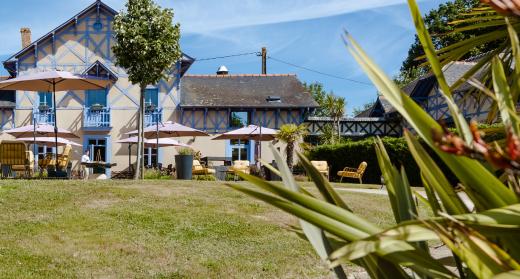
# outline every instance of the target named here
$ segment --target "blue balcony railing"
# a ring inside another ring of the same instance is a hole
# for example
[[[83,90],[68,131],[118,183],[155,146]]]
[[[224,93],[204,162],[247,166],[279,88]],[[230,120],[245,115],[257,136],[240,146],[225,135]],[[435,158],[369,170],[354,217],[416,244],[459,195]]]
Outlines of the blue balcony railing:
[[[37,124],[45,124],[54,125],[55,121],[55,117],[54,113],[52,109],[41,109],[37,108],[33,110],[33,114],[34,120]]]
[[[84,110],[84,127],[89,127],[93,128],[102,127],[110,127],[111,122],[110,109],[111,108],[103,107],[102,108],[96,107],[85,107]]]
[[[146,126],[155,125],[162,122],[162,108],[156,108],[152,110],[147,110],[145,111],[144,124],[146,128]]]

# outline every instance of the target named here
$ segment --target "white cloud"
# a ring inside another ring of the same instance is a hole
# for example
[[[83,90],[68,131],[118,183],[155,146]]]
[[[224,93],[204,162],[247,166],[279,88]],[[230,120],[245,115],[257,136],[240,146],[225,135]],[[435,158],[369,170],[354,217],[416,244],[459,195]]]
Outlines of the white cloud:
[[[161,5],[174,8],[176,15],[176,20],[182,23],[183,32],[198,33],[205,33],[217,30],[227,29],[255,25],[280,23],[320,18],[389,6],[404,3],[404,0],[365,0],[361,1],[329,0],[324,1],[308,0],[286,0],[282,1],[264,0],[224,0],[214,1],[192,0],[172,1],[162,0]]]

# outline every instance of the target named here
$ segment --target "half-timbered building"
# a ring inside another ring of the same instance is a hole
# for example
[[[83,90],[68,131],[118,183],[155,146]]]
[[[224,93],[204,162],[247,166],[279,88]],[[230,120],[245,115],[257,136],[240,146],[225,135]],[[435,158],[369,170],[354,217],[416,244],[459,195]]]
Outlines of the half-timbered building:
[[[135,149],[129,149],[127,145],[116,143],[118,139],[125,137],[126,132],[136,129],[140,91],[138,86],[131,83],[124,69],[116,66],[112,47],[115,42],[112,26],[116,11],[98,0],[37,40],[31,40],[30,29],[21,28],[22,48],[3,63],[11,78],[33,72],[54,69],[111,79],[113,85],[103,90],[57,92],[55,104],[49,92],[35,92],[19,91],[0,94],[1,130],[36,123],[53,123],[57,121],[58,126],[72,131],[79,136],[83,147],[73,149],[74,169],[84,149],[89,149],[92,158],[118,164],[113,170],[121,170],[128,167],[128,155],[130,151],[135,154]],[[146,88],[146,106],[145,125],[153,125],[158,122],[175,121],[216,135],[244,124],[261,124],[268,127],[276,128],[285,123],[301,123],[316,104],[309,93],[305,92],[302,85],[294,75],[227,75],[183,76],[195,60],[184,53],[182,59],[176,64],[169,77]],[[202,152],[203,156],[223,156],[253,159],[253,142],[213,141],[208,137],[179,139]],[[150,165],[160,162],[164,165],[171,164],[176,151],[172,148],[147,149],[145,151],[145,164]],[[38,146],[38,158],[51,151],[53,146]],[[1,138],[11,138],[4,133]],[[57,116],[52,113],[55,105]],[[106,170],[106,175],[110,176],[110,170]]]
[[[443,96],[436,79],[433,74],[428,74],[413,81],[402,88],[403,92],[408,95],[424,109],[433,119],[449,124],[453,121],[447,105],[445,97]],[[488,121],[488,116],[493,100],[485,95],[478,92],[468,83],[464,82],[452,92],[454,100],[467,120],[475,120],[479,122]],[[389,104],[383,96],[379,96],[374,104],[369,108],[355,117],[381,117],[394,120],[398,117],[398,113],[393,106]],[[450,63],[443,68],[444,75],[449,86],[451,86],[472,68],[478,62],[472,61],[458,61]],[[479,78],[480,72],[477,72],[474,77]],[[406,127],[407,123],[402,122],[401,126]]]

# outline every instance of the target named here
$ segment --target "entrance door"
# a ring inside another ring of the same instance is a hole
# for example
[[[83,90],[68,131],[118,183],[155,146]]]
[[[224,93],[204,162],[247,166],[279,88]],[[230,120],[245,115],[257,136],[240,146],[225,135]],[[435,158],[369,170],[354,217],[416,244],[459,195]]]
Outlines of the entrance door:
[[[249,141],[239,140],[230,140],[231,153],[232,161],[239,160],[249,160],[250,143]]]
[[[110,162],[109,158],[108,145],[108,141],[106,137],[101,138],[86,138],[87,147],[90,152],[90,161],[99,161]],[[109,177],[109,170],[102,167],[93,168],[93,173],[98,174],[107,174]]]

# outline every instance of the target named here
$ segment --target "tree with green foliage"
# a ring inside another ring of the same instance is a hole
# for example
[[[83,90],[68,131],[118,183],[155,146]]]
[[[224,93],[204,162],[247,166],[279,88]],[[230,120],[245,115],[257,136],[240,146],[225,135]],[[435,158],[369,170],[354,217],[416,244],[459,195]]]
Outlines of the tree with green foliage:
[[[309,93],[313,96],[314,100],[318,103],[319,107],[314,112],[313,116],[324,117],[329,117],[333,119],[332,127],[328,127],[327,123],[324,128],[332,129],[333,133],[325,133],[321,138],[321,142],[334,143],[340,136],[339,127],[339,123],[345,112],[346,101],[344,97],[335,96],[332,92],[326,92],[323,87],[323,83],[315,82],[314,83],[308,84],[304,83],[304,86]],[[332,136],[329,139],[328,136]]]
[[[318,82],[314,82],[309,84],[305,83],[303,85],[305,88],[312,96],[319,106],[314,112],[313,116],[324,117],[329,117],[330,115],[328,109],[325,104],[326,97],[331,94],[333,93],[331,92],[326,92],[323,87],[323,84]]]
[[[476,29],[464,30],[459,31],[455,25],[451,23],[464,18],[464,14],[469,12],[480,4],[479,0],[454,0],[456,1],[440,4],[437,9],[431,10],[424,18],[425,25],[428,31],[432,36],[432,42],[436,50],[438,50],[458,42],[489,32],[494,27],[485,27]],[[430,69],[428,64],[425,64],[424,51],[416,34],[414,43],[409,47],[408,55],[402,64],[399,75],[395,79],[398,84],[402,86],[427,73]],[[498,46],[498,42],[491,42],[474,47],[469,51],[457,59],[464,59],[493,50]],[[472,23],[479,23],[478,18]]]
[[[168,73],[173,71],[175,65],[180,59],[182,54],[179,46],[180,30],[180,24],[173,24],[173,9],[163,9],[151,0],[129,0],[126,5],[126,10],[118,14],[115,18],[113,27],[117,43],[112,47],[116,60],[116,65],[126,69],[130,82],[140,87],[140,100],[138,118],[138,141],[137,164],[135,179],[142,178],[144,165],[142,161],[144,148],[144,111],[145,87],[156,84],[162,79],[172,75]]]
[[[365,103],[359,107],[354,107],[352,110],[352,115],[355,116],[356,116],[366,110],[372,107],[375,103],[375,101],[373,100],[366,103]]]
[[[295,124],[283,124],[280,128],[276,135],[276,138],[281,141],[286,143],[286,162],[292,172],[293,166],[293,160],[295,144],[303,138],[307,133],[307,126],[304,124],[297,125]]]

